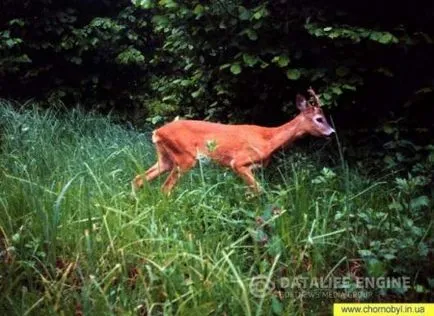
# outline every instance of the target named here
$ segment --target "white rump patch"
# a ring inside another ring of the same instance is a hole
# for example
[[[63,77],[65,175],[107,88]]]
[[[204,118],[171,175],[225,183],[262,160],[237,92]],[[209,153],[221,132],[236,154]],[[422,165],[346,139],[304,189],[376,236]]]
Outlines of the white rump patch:
[[[161,140],[159,136],[157,135],[155,129],[152,134],[152,142],[155,143],[159,142]]]
[[[235,163],[235,159],[233,159],[230,161],[230,165],[233,170]]]

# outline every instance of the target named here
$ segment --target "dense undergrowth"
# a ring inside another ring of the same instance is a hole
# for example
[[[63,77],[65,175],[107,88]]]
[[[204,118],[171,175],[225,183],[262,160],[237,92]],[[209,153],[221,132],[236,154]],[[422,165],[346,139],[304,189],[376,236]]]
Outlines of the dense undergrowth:
[[[73,111],[61,114],[54,111],[17,110],[3,101],[0,112],[0,309],[6,315],[75,314],[170,315],[314,315],[331,313],[331,303],[339,301],[424,301],[432,299],[433,273],[432,203],[424,190],[424,179],[410,175],[400,178],[390,173],[378,179],[369,179],[354,167],[348,167],[344,160],[324,165],[319,154],[307,154],[295,148],[280,154],[269,169],[257,173],[266,192],[257,198],[246,198],[245,184],[229,171],[203,163],[183,178],[173,195],[167,198],[158,191],[162,179],[148,185],[134,198],[130,195],[130,181],[134,175],[150,166],[155,158],[149,134],[125,129],[107,119]],[[353,283],[328,289],[289,285],[281,280],[349,277],[404,277],[410,278],[410,288],[360,289]],[[336,141],[326,146],[335,146],[338,153]]]

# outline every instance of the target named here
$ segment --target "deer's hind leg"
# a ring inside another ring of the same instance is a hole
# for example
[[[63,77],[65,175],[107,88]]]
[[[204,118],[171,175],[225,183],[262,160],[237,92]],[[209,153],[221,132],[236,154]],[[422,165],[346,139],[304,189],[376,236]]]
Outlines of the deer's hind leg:
[[[170,194],[170,193],[177,182],[182,175],[194,167],[196,163],[196,157],[188,152],[187,151],[183,152],[176,151],[171,149],[170,147],[166,147],[166,152],[170,158],[169,159],[173,162],[173,166],[170,173],[162,187],[162,191],[166,194]]]
[[[173,169],[174,165],[170,157],[166,151],[163,146],[156,142],[157,161],[154,165],[147,170],[144,174],[137,175],[134,179],[132,183],[132,187],[133,191],[143,187],[144,181],[151,181],[163,173],[164,173]]]

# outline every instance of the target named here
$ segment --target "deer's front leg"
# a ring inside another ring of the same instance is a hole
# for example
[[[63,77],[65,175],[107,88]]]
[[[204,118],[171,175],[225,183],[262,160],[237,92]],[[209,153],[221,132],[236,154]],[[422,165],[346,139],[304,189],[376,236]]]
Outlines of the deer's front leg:
[[[244,180],[253,191],[256,194],[260,193],[260,187],[253,174],[251,168],[252,170],[251,166],[233,166],[233,170]]]

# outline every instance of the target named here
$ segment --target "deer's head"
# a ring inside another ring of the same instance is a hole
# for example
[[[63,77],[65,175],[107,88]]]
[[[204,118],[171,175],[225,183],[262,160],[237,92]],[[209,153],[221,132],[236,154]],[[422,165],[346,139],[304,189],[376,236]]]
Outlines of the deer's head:
[[[303,125],[306,132],[314,136],[325,137],[331,136],[335,131],[329,124],[321,108],[321,104],[319,98],[315,93],[311,87],[308,91],[314,101],[312,103],[308,102],[304,96],[297,94],[296,99],[296,105],[300,112],[299,116],[302,118]]]

